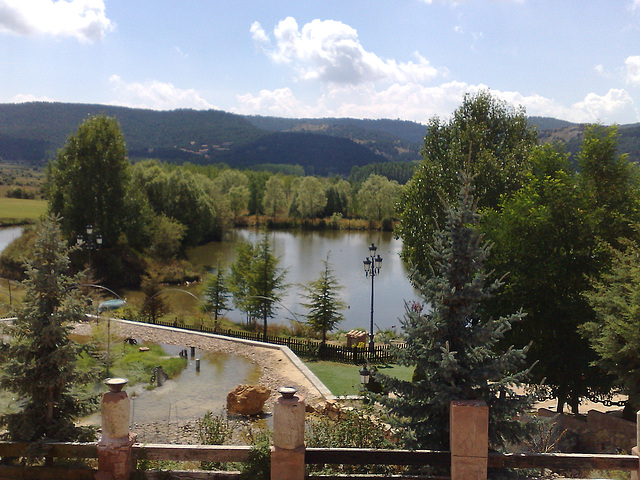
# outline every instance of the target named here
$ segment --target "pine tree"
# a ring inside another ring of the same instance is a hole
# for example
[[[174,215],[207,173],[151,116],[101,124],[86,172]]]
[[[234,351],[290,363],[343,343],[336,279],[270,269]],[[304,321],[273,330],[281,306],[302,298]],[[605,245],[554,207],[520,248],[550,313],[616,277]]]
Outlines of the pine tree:
[[[314,331],[322,334],[322,344],[326,344],[326,338],[327,332],[335,328],[337,324],[344,320],[344,316],[339,312],[347,306],[338,297],[338,292],[342,288],[338,283],[335,277],[327,254],[327,260],[323,261],[324,269],[317,280],[313,281],[308,285],[303,287],[305,292],[303,296],[308,302],[301,305],[310,311],[306,316],[308,323]]]
[[[221,266],[220,262],[218,262],[216,273],[208,281],[205,287],[204,294],[207,310],[213,312],[215,322],[217,322],[219,315],[223,312],[229,310],[228,301],[230,292],[226,284],[225,270]]]
[[[145,276],[142,281],[141,285],[141,289],[144,294],[144,302],[140,313],[147,318],[150,322],[155,324],[158,319],[170,312],[170,307],[161,297],[162,290],[160,282],[157,276]]]
[[[61,238],[59,217],[52,216],[44,221],[35,244],[34,258],[26,265],[25,295],[23,303],[17,309],[17,318],[10,330],[11,339],[6,356],[4,372],[0,378],[0,386],[14,393],[22,401],[20,411],[4,415],[1,419],[2,425],[6,427],[10,438],[15,441],[68,441],[77,439],[81,431],[74,425],[74,419],[82,413],[85,405],[73,391],[74,387],[88,379],[76,371],[76,359],[80,348],[68,338],[71,328],[70,323],[83,320],[86,302],[81,299],[78,290],[79,276],[68,276],[69,258],[66,242]]]
[[[511,348],[506,351],[497,351],[496,345],[503,335],[523,314],[515,314],[507,318],[484,318],[482,314],[482,302],[491,297],[501,285],[500,280],[487,284],[487,275],[483,266],[491,245],[484,243],[477,229],[479,217],[467,178],[459,194],[458,207],[449,206],[445,229],[436,232],[431,253],[432,263],[432,276],[427,279],[416,274],[413,279],[426,304],[432,307],[424,314],[419,304],[408,305],[403,321],[406,348],[398,351],[398,364],[415,367],[414,381],[404,381],[378,373],[373,378],[381,382],[385,390],[395,395],[379,396],[375,399],[387,407],[396,426],[403,427],[408,447],[447,450],[449,446],[449,407],[452,400],[484,400],[489,408],[489,439],[492,447],[499,447],[508,442],[520,439],[526,428],[515,418],[530,406],[529,398],[514,394],[513,387],[521,385],[528,372],[519,370],[525,359],[526,349]]]

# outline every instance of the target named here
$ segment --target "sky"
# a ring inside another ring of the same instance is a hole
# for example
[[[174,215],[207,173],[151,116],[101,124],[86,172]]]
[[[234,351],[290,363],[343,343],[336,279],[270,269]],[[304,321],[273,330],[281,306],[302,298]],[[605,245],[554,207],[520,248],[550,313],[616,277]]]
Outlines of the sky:
[[[640,0],[121,0],[0,0],[0,103],[43,101],[107,104],[163,110],[182,108],[223,110],[232,113],[302,118],[335,117],[404,119],[426,124],[431,117],[449,118],[467,94],[485,90],[515,106],[525,108],[527,115],[553,117],[573,122],[640,123]]]

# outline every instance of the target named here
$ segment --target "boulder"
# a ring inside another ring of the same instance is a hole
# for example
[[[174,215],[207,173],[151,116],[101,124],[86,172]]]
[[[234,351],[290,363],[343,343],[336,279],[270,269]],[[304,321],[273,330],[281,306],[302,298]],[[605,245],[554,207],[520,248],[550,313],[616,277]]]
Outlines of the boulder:
[[[267,387],[261,386],[239,385],[227,394],[227,412],[243,415],[257,415],[262,413],[264,405],[267,400],[271,395],[271,391]]]

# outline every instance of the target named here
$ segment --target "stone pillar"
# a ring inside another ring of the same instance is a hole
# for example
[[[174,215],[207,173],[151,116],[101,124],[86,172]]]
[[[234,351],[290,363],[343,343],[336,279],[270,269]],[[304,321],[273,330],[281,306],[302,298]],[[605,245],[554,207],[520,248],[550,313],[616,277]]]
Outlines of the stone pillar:
[[[450,405],[450,439],[451,461],[451,480],[487,480],[488,452],[488,408],[483,400],[471,401],[453,401]]]
[[[134,466],[134,461],[131,448],[135,441],[135,434],[129,431],[130,413],[130,400],[123,388],[128,380],[120,378],[111,378],[104,381],[111,391],[104,394],[101,402],[102,434],[98,446],[98,469],[97,480],[129,480]]]
[[[636,456],[640,457],[640,411],[638,410],[637,415],[636,446],[632,448],[632,455],[636,455]],[[637,470],[631,472],[631,480],[640,480],[640,458],[639,459],[639,466]]]
[[[274,419],[273,444],[271,451],[271,480],[303,480],[305,476],[305,446],[304,441],[305,419],[305,404],[302,397],[295,396],[297,389],[290,387],[283,387],[278,390],[281,395],[274,407],[273,415]]]

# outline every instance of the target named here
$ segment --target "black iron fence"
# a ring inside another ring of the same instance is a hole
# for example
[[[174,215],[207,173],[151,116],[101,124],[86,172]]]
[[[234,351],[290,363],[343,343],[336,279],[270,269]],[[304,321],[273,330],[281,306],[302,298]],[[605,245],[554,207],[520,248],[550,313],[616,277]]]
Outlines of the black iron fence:
[[[359,346],[349,347],[329,343],[323,344],[317,340],[268,335],[265,341],[262,333],[231,329],[224,329],[217,327],[210,327],[202,325],[188,325],[177,321],[173,322],[158,321],[154,324],[187,330],[214,334],[254,341],[287,346],[298,356],[360,365],[365,363],[378,364],[395,363],[394,351],[389,344],[377,344],[371,352],[368,346],[358,347]],[[397,348],[403,348],[404,344],[398,344]]]

